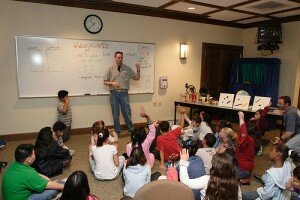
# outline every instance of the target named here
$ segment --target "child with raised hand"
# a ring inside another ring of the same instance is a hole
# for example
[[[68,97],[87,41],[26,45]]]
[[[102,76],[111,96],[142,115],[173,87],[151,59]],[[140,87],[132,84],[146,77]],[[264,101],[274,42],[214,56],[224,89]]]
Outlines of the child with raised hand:
[[[300,199],[300,166],[297,166],[293,171],[293,175],[288,181],[285,185],[286,189],[292,191],[296,193],[296,197],[293,199],[298,200]]]
[[[254,166],[254,158],[255,154],[254,145],[254,140],[248,133],[244,119],[244,113],[240,111],[239,113],[238,111],[239,119],[240,129],[238,132],[236,139],[236,148],[235,155],[237,160],[238,166],[236,167],[237,179],[243,184],[249,184],[249,179],[252,173]]]
[[[210,171],[210,175],[205,175],[198,178],[192,179],[189,176],[188,171],[189,161],[188,163],[189,155],[188,150],[184,149],[181,151],[180,158],[181,158],[179,163],[180,167],[180,181],[192,189],[196,189],[200,190],[201,195],[201,199],[211,199],[215,200],[232,199],[232,200],[237,199],[241,199],[241,191],[235,174],[234,165],[230,156],[224,153],[217,154],[213,155],[212,162],[212,167]]]
[[[147,162],[150,166],[152,168],[154,164],[155,159],[154,156],[149,150],[152,143],[155,138],[155,135],[156,131],[155,127],[157,123],[155,122],[148,126],[149,130],[149,133],[147,134],[145,129],[144,127],[136,128],[131,135],[131,142],[126,145],[126,152],[128,157],[130,157],[131,152],[133,148],[138,146],[141,147],[142,147],[144,153],[147,159]]]
[[[200,127],[200,132],[199,139],[202,140],[207,133],[213,133],[211,126],[211,119],[209,114],[204,112],[205,111],[201,111],[199,116],[201,120]]]
[[[132,149],[132,150],[126,164],[123,169],[123,175],[125,184],[124,187],[124,196],[131,197],[133,198],[135,194],[141,187],[147,183],[149,183],[151,178],[151,169],[149,165],[148,163],[147,165],[147,159],[145,155],[141,146],[137,146]]]
[[[125,159],[123,156],[118,156],[117,152],[118,154],[117,148],[115,145],[111,145],[109,141],[109,131],[106,127],[102,132],[95,136],[96,141],[97,140],[96,144],[91,147],[91,149],[92,155],[90,160],[91,168],[93,172],[96,179],[101,180],[112,180],[117,178],[123,166],[123,163]]]
[[[90,194],[90,189],[87,176],[83,171],[75,171],[69,176],[64,186],[64,188],[62,192],[62,196],[58,199],[61,200],[100,200],[95,196]]]
[[[66,125],[66,129],[64,131],[63,137],[63,141],[65,142],[70,138],[71,130],[72,116],[72,112],[70,103],[70,99],[68,95],[68,91],[64,90],[60,90],[58,93],[59,102],[57,106],[58,115],[57,117],[57,121],[61,121]]]
[[[156,149],[159,151],[160,155],[160,166],[159,166],[161,170],[166,170],[166,168],[165,163],[169,161],[170,161],[170,156],[173,155],[179,155],[181,148],[178,142],[179,137],[182,133],[182,129],[180,125],[176,128],[170,131],[170,126],[169,122],[165,121],[160,121],[159,123],[160,131],[163,134],[157,137],[157,142]]]
[[[183,128],[183,132],[182,139],[184,142],[185,144],[185,141],[194,140],[194,141],[199,139],[200,131],[200,126],[201,120],[199,116],[194,116],[191,121],[187,115],[186,116],[185,109],[178,105],[179,111],[181,114],[182,115],[181,120],[181,126],[184,127],[184,123],[185,121],[190,125],[187,127]]]
[[[247,123],[247,127],[250,126],[254,126],[255,128],[255,135],[253,136],[255,141],[255,151],[256,155],[261,155],[262,153],[262,136],[264,135],[267,123],[266,122],[266,117],[270,107],[272,104],[270,101],[269,104],[263,109],[264,110],[260,109],[255,112],[254,118],[253,116]]]
[[[270,159],[274,164],[270,169],[266,171],[262,178],[264,182],[264,186],[259,188],[255,191],[248,191],[243,193],[243,199],[246,200],[255,199],[262,200],[264,199],[289,200],[291,195],[290,191],[288,191],[285,185],[291,177],[292,170],[293,164],[290,159],[286,159],[289,157],[294,161],[298,161],[299,159],[298,154],[290,149],[283,144],[274,143],[272,147],[269,154]]]

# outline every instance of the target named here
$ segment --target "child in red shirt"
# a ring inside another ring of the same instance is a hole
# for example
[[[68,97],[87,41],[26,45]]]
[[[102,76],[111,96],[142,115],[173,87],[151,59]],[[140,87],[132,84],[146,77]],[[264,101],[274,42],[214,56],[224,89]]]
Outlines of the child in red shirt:
[[[238,114],[239,116],[240,129],[237,135],[236,140],[236,149],[235,154],[238,164],[238,166],[236,166],[237,179],[241,180],[243,184],[248,184],[249,180],[242,180],[240,179],[247,179],[250,177],[254,167],[254,158],[255,154],[254,149],[254,140],[248,133],[244,119],[244,113],[240,111]]]
[[[267,114],[269,111],[269,107],[270,107],[272,103],[271,102],[263,109],[264,110],[260,109],[255,112],[254,118],[253,116],[247,123],[247,127],[251,128],[252,126],[255,130],[255,134],[253,135],[255,142],[255,151],[256,155],[261,155],[262,153],[262,137],[264,134],[266,127],[266,118]]]
[[[158,136],[157,139],[157,143],[156,148],[160,153],[160,166],[159,166],[161,170],[166,170],[165,162],[168,162],[171,155],[178,154],[178,156],[182,148],[179,146],[178,139],[179,137],[182,133],[182,129],[180,126],[170,131],[169,130],[170,127],[169,122],[165,121],[161,121],[159,124],[160,129],[162,133],[162,135]]]

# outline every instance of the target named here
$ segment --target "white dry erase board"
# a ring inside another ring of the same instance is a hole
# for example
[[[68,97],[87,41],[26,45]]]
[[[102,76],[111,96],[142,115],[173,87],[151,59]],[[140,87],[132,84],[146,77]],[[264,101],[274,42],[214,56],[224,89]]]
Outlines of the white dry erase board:
[[[90,94],[90,95],[109,94],[108,87],[103,84],[104,77],[108,68],[114,64],[114,52],[121,51],[124,53],[123,58],[123,63],[131,67],[136,71],[135,64],[138,63],[141,65],[141,77],[139,81],[131,80],[129,94],[148,93],[154,93],[154,68],[155,44],[127,42],[104,41],[96,40],[68,39],[44,37],[22,36],[16,36],[17,69],[19,98],[34,97],[44,97],[57,96],[57,92],[62,89],[68,90],[71,96]]]

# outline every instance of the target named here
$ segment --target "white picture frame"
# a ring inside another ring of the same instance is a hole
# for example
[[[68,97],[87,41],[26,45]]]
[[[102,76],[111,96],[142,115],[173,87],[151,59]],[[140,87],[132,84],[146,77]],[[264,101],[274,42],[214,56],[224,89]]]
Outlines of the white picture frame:
[[[221,93],[220,96],[218,104],[218,107],[221,107],[232,108],[234,100],[234,94],[226,93]]]
[[[264,109],[267,105],[268,106],[271,99],[270,97],[255,96],[254,99],[252,109],[252,111],[256,111],[260,109]]]
[[[241,95],[236,95],[235,98],[233,106],[234,109],[244,110],[248,110],[251,96]]]

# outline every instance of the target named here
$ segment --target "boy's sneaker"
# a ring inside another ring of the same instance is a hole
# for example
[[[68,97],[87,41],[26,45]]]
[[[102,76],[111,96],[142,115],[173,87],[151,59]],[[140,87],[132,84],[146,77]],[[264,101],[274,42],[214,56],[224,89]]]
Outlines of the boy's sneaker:
[[[1,148],[5,147],[6,143],[5,141],[0,140],[0,148]]]
[[[262,146],[261,144],[260,149],[256,154],[258,156],[262,155],[263,151]]]
[[[7,166],[7,164],[9,163],[5,162],[0,161],[0,167],[1,169]]]
[[[70,155],[73,156],[75,152],[75,150],[69,150]]]

